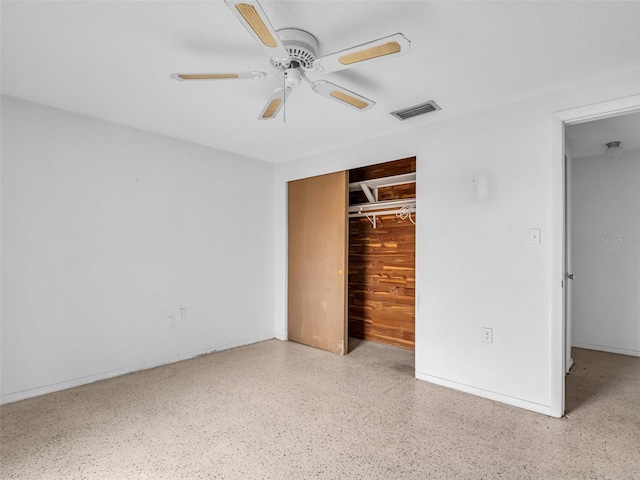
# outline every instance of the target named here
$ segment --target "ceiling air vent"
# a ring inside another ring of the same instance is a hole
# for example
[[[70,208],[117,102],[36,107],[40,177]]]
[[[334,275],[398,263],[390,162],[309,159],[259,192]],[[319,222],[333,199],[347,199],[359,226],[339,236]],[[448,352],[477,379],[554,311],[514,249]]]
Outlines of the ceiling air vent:
[[[403,109],[391,112],[392,115],[401,120],[402,120],[442,109],[432,100],[431,100],[424,103]]]

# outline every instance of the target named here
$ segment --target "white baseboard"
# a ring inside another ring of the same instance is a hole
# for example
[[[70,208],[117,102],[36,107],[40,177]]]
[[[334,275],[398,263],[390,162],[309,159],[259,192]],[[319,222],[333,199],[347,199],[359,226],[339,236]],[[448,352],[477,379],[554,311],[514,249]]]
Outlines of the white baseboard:
[[[589,344],[573,343],[572,347],[601,351],[609,353],[620,354],[632,356],[640,357],[640,351],[615,347],[606,346],[602,345]]]
[[[475,387],[419,372],[416,372],[416,378],[422,380],[442,386],[453,389],[510,405],[550,416],[551,416],[551,409],[549,405],[544,405],[518,398]]]
[[[135,372],[194,358],[203,355],[273,339],[273,335],[267,337],[248,339],[198,350],[165,358],[97,374],[24,390],[17,392],[0,395],[0,404],[6,404],[46,394],[79,386]]]

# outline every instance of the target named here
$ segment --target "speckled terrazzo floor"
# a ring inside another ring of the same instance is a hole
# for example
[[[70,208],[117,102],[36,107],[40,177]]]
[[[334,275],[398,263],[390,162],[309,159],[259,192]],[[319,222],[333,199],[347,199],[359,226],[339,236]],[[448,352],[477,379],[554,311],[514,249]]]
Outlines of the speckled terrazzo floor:
[[[391,479],[456,478],[466,479],[575,478],[640,479],[640,359],[575,349],[575,365],[567,380],[568,418],[554,419],[413,379],[413,353],[363,341],[347,357],[340,357],[298,344],[273,340],[2,406],[2,478],[37,479],[299,479]]]

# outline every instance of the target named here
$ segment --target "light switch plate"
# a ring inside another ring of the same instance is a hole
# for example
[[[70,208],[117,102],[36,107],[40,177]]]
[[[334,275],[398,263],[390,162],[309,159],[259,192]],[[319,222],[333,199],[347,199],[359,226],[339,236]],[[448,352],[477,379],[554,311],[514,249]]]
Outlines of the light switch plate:
[[[529,241],[531,245],[539,245],[541,242],[541,237],[540,239],[541,234],[541,230],[538,228],[534,228],[529,230]]]

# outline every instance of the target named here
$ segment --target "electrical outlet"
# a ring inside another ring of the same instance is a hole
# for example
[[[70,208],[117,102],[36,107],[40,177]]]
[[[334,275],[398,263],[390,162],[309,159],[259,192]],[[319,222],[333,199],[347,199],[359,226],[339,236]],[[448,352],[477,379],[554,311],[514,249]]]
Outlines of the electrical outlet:
[[[167,326],[168,328],[172,328],[175,327],[175,316],[173,315],[169,315],[171,316],[167,316]]]
[[[180,307],[180,320],[186,320],[187,316],[186,310],[187,311],[186,307],[182,306],[184,307]]]
[[[493,335],[492,328],[483,327],[483,342],[488,343],[493,343]]]

